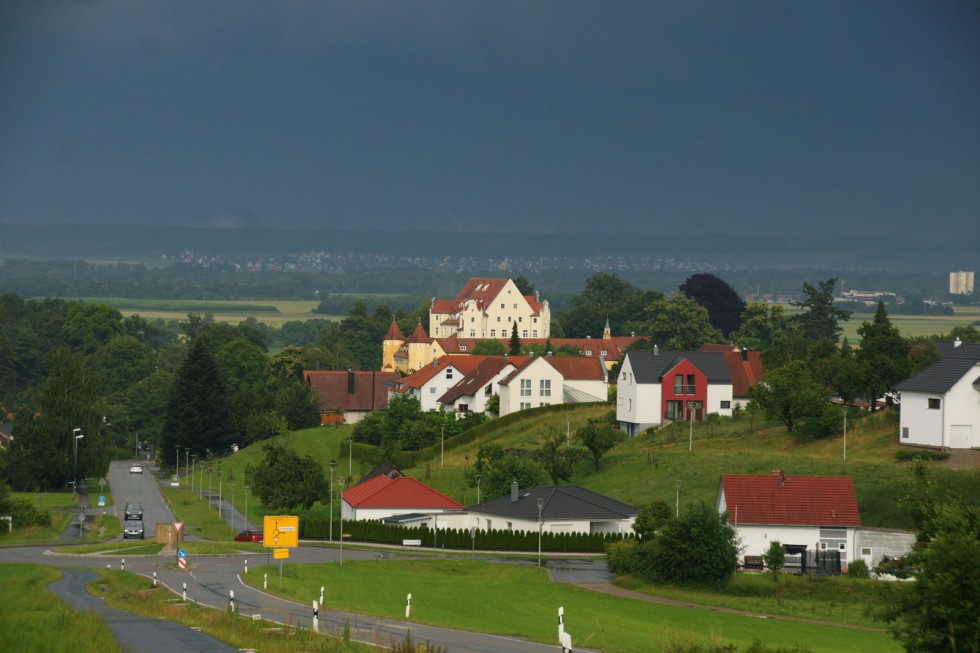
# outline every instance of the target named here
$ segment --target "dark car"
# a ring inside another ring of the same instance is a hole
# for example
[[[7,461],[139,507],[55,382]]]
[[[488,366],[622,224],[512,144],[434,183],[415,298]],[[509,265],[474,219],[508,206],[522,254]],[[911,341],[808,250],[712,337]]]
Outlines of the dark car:
[[[143,509],[140,503],[131,502],[126,504],[124,514],[125,520],[142,520],[143,514]]]
[[[263,531],[251,530],[244,530],[235,536],[235,541],[240,542],[262,542],[264,538]]]
[[[124,526],[123,535],[124,539],[144,539],[144,526],[142,520],[127,520]]]

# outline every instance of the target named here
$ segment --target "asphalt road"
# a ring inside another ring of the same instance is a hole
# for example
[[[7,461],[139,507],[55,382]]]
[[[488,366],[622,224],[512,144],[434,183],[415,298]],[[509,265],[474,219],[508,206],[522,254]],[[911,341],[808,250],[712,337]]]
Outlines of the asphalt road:
[[[187,599],[223,610],[229,608],[230,592],[234,591],[239,614],[312,629],[312,596],[307,604],[295,603],[247,586],[241,580],[248,558],[253,566],[267,562],[267,555],[242,554],[214,556],[190,556],[187,570],[177,570],[172,555],[131,556],[125,560],[125,570],[152,578],[155,572],[158,582],[180,595],[186,582]],[[555,617],[555,644],[545,645],[520,639],[428,626],[414,622],[329,610],[330,588],[326,591],[327,607],[319,610],[319,631],[340,635],[346,622],[350,625],[352,640],[384,646],[402,640],[409,630],[413,640],[443,646],[451,653],[539,653],[561,650],[557,643],[557,611]],[[61,567],[67,578],[56,590],[72,597],[73,605],[88,608],[98,607],[114,630],[141,618],[126,613],[102,612],[111,609],[84,592],[85,575],[92,572],[67,569],[83,565],[120,567],[124,558],[109,556],[65,556],[53,554],[44,547],[0,548],[0,562],[31,562]],[[176,520],[159,491],[159,483],[148,465],[144,474],[129,474],[129,462],[112,462],[108,476],[113,491],[114,505],[106,509],[121,517],[126,502],[135,501],[143,505],[147,539],[151,539],[155,523],[169,523]],[[169,623],[167,634],[145,634],[133,650],[163,653],[164,648],[147,648],[143,644],[152,640],[166,642],[166,653],[196,652],[203,650],[227,650],[202,644],[191,636],[200,634],[179,624]],[[609,575],[604,564],[593,561],[552,561],[547,564],[554,580],[561,582],[608,582]],[[341,554],[338,548],[300,547],[290,551],[290,562],[337,563]],[[374,559],[377,552],[348,549],[343,551],[343,560]],[[230,522],[232,513],[226,500],[223,513]],[[267,581],[273,588],[278,579],[271,573]],[[397,554],[392,554],[391,563],[397,565]],[[130,640],[117,637],[124,646]],[[216,495],[211,501],[217,505]]]

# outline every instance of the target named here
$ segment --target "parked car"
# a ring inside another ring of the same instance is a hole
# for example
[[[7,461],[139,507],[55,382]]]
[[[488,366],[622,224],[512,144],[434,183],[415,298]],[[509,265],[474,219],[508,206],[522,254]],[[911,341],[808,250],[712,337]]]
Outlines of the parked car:
[[[130,473],[143,474],[143,464],[135,463],[130,466],[129,471]]]
[[[262,542],[264,538],[263,531],[251,530],[244,530],[235,536],[235,541],[240,542]]]
[[[125,520],[142,520],[143,514],[143,509],[140,503],[134,502],[126,503],[124,514]]]
[[[127,520],[124,526],[123,535],[124,539],[144,539],[144,526],[142,520]]]

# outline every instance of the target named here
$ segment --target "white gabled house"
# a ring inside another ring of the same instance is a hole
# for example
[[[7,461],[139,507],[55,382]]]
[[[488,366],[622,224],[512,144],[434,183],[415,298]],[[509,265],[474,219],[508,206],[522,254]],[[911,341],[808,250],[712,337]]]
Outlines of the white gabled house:
[[[899,444],[948,449],[980,448],[980,344],[963,344],[958,340],[952,343],[943,343],[938,346],[943,358],[917,374],[894,386],[901,396]]]
[[[517,360],[506,357],[488,357],[472,371],[438,398],[438,402],[444,411],[456,410],[460,414],[471,412],[482,413],[486,411],[487,403],[494,395],[498,394],[499,382],[511,374],[526,358],[516,356]]]
[[[607,380],[604,361],[600,358],[540,356],[530,358],[499,383],[499,416],[503,416],[522,410],[555,404],[600,402],[607,401]]]
[[[856,534],[862,523],[852,480],[848,477],[790,476],[774,468],[770,475],[722,475],[715,504],[720,513],[728,512],[729,522],[736,530],[743,553],[748,556],[761,556],[767,551],[772,541],[779,541],[790,553],[806,551],[837,551],[843,564],[860,556],[856,546]]]
[[[672,420],[704,420],[709,412],[730,417],[733,403],[733,381],[724,353],[717,351],[661,351],[655,346],[652,350],[628,352],[625,356],[617,382],[617,418],[623,431],[631,438],[645,429]]]
[[[479,530],[538,531],[540,514],[540,527],[544,533],[606,533],[633,534],[632,527],[639,510],[634,507],[578,486],[546,486],[521,490],[515,481],[511,486],[510,494],[465,508],[468,515],[468,527],[474,527]]]

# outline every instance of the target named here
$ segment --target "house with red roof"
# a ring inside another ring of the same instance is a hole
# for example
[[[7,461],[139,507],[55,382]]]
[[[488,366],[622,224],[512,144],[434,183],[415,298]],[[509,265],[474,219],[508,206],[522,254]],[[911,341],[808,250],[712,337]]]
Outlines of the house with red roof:
[[[344,423],[352,424],[357,422],[374,410],[381,410],[387,408],[388,392],[387,384],[401,378],[399,374],[392,372],[360,371],[347,370],[343,371],[303,370],[303,380],[311,389],[317,398],[321,413],[321,424],[334,423],[335,415],[342,415]]]
[[[606,371],[603,360],[594,358],[541,356],[530,358],[505,378],[499,382],[499,415],[503,416],[522,410],[554,404],[604,402],[608,400]]]
[[[749,400],[748,388],[763,380],[765,375],[765,369],[761,359],[761,352],[746,349],[730,345],[707,343],[700,346],[699,351],[706,352],[715,351],[723,354],[730,373],[732,384],[732,407],[738,406],[745,407]]]
[[[715,505],[720,513],[728,512],[729,523],[736,529],[744,555],[761,556],[767,551],[772,541],[777,541],[784,545],[790,554],[810,551],[839,553],[842,566],[859,557],[856,547],[856,535],[862,523],[852,479],[848,477],[793,476],[774,468],[769,475],[722,475]]]
[[[422,412],[432,412],[444,409],[438,400],[448,390],[458,384],[490,356],[451,356],[435,359],[427,366],[407,376],[397,380],[391,385],[391,395],[406,394],[419,399]]]
[[[414,478],[405,476],[380,474],[372,477],[342,492],[340,496],[343,519],[358,521],[379,520],[401,515],[414,514],[436,515],[446,513],[457,513],[463,510],[461,504]]]
[[[520,365],[526,361],[528,357],[506,357],[488,356],[474,369],[437,399],[444,411],[455,411],[461,414],[472,412],[482,413],[486,411],[488,401],[498,392],[500,381],[507,377]]]

